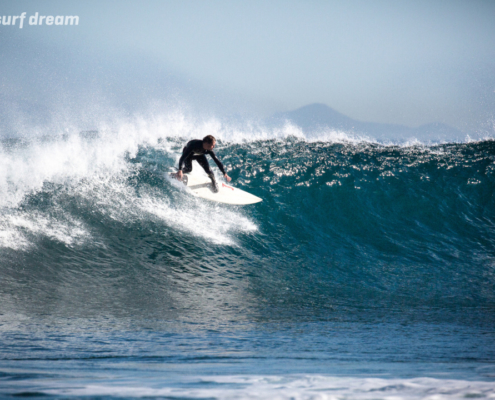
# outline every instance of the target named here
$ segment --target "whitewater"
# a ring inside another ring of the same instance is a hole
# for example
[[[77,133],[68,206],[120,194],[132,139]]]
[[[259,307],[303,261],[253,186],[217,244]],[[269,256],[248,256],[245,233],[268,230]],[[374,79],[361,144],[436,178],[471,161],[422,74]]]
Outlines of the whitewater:
[[[276,128],[258,123],[233,124],[214,118],[195,119],[178,111],[103,122],[91,130],[82,130],[77,124],[26,129],[25,134],[0,140],[0,396],[57,398],[278,399],[420,399],[495,398],[495,142],[491,137],[433,144],[416,141],[386,143],[357,133],[321,129],[307,133],[288,122]],[[216,152],[236,186],[264,199],[262,203],[243,207],[220,204],[193,197],[184,186],[167,177],[177,166],[185,142],[208,135],[218,138]]]

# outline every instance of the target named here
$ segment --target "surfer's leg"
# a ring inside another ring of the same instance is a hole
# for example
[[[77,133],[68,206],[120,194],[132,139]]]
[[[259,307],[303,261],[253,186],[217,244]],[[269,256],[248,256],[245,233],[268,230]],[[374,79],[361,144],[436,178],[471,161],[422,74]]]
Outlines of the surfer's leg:
[[[199,156],[195,157],[195,158],[205,171],[211,180],[213,189],[214,192],[218,192],[219,188],[214,175],[209,166],[208,160],[207,160],[206,156],[202,155],[203,156]]]
[[[194,157],[194,158],[201,166],[207,174],[209,177],[213,176],[213,173],[210,168],[207,160],[206,156],[202,155]]]

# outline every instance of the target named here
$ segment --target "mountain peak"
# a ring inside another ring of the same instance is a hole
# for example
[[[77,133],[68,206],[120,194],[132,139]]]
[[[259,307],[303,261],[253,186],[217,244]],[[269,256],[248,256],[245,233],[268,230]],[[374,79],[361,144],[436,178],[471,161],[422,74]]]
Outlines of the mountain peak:
[[[378,123],[359,121],[342,114],[328,106],[321,103],[314,103],[299,108],[292,111],[277,113],[272,116],[267,122],[271,125],[277,125],[289,122],[300,127],[306,134],[324,129],[336,130],[351,133],[363,134],[371,136],[379,140],[387,140],[416,139],[430,141],[455,141],[462,140],[465,136],[462,132],[445,124],[439,123],[431,123],[415,128],[411,128],[397,124]]]
[[[273,120],[284,121],[289,121],[299,126],[304,130],[312,130],[320,127],[327,127],[338,128],[343,130],[350,129],[355,121],[324,104],[320,103],[313,103],[288,112],[277,113],[272,118]]]

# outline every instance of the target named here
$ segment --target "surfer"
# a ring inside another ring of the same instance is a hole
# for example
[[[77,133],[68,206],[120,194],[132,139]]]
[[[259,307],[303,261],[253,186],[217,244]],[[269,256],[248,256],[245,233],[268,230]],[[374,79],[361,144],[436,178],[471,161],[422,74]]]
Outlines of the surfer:
[[[226,173],[222,164],[213,151],[216,144],[216,140],[212,135],[208,135],[201,140],[190,140],[184,148],[182,155],[179,161],[179,169],[176,176],[178,180],[182,180],[184,173],[188,173],[192,171],[192,161],[195,160],[201,165],[211,180],[215,192],[218,192],[218,185],[215,179],[215,177],[209,166],[206,154],[209,154],[223,174],[228,183],[232,180]]]

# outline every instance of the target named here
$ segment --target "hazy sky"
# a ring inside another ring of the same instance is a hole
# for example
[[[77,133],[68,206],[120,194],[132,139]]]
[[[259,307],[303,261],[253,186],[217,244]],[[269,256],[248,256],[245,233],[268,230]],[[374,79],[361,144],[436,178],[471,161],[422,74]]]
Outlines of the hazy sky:
[[[9,69],[9,74],[22,74],[22,79],[7,82],[11,91],[15,91],[15,84],[39,79],[40,68],[61,72],[65,68],[79,68],[78,80],[97,76],[99,67],[109,77],[116,68],[115,74],[126,78],[125,87],[138,86],[148,78],[146,85],[153,86],[153,80],[168,79],[189,92],[215,93],[232,98],[246,99],[262,115],[294,109],[315,102],[323,103],[353,118],[369,121],[399,123],[411,126],[438,121],[466,130],[473,129],[492,120],[495,116],[495,1],[456,0],[365,1],[258,1],[254,0],[234,1],[143,0],[139,1],[14,1],[0,0],[0,16],[39,13],[43,15],[79,15],[79,26],[29,26],[26,19],[24,27],[0,25],[0,71]]]

